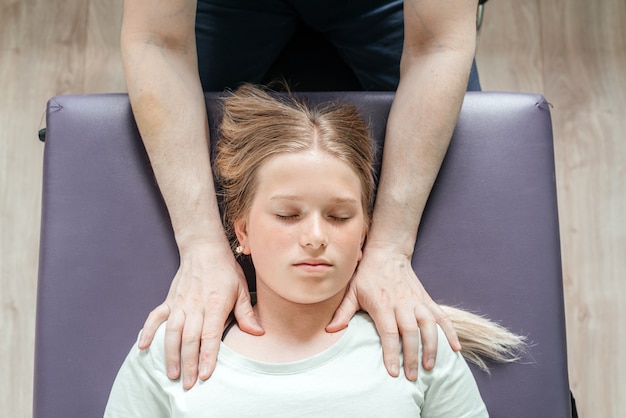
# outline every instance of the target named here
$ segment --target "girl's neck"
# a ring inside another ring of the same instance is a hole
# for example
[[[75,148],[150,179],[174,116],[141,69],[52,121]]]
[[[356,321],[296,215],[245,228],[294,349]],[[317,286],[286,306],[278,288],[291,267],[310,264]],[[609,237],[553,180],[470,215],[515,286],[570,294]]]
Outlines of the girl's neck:
[[[265,332],[263,336],[255,336],[245,333],[236,326],[228,333],[224,341],[232,350],[242,355],[258,360],[275,363],[283,363],[301,360],[312,356],[326,349],[339,340],[343,332],[331,333],[326,332],[325,328],[331,320],[343,297],[343,292],[323,302],[312,304],[301,304],[290,302],[259,286],[257,290],[257,303],[254,307],[254,311]]]
[[[257,290],[257,303],[253,309],[266,333],[288,336],[292,339],[309,339],[325,332],[326,327],[332,318],[343,297],[343,292],[321,302],[310,304],[295,303],[284,299],[260,286]]]

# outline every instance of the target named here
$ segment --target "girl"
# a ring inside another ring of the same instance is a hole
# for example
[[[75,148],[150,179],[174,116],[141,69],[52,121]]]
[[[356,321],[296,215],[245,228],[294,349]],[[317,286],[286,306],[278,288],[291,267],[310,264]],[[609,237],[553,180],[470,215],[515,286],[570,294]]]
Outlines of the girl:
[[[375,185],[373,169],[375,151],[366,124],[354,107],[334,103],[312,108],[292,98],[277,97],[246,84],[225,100],[215,167],[223,208],[224,224],[236,254],[251,258],[256,270],[257,303],[253,309],[266,333],[258,337],[241,331],[234,321],[226,326],[214,375],[186,392],[180,382],[169,380],[164,366],[164,324],[156,334],[157,340],[145,352],[133,347],[114,382],[105,417],[230,416],[341,416],[479,417],[488,415],[476,384],[463,356],[451,349],[440,329],[436,368],[430,371],[420,368],[416,381],[389,376],[383,363],[381,343],[374,324],[365,312],[355,315],[347,329],[333,334],[325,330],[340,302],[360,259],[373,205]],[[482,357],[497,361],[514,361],[524,339],[483,318],[447,307],[464,347],[462,354],[486,367]]]

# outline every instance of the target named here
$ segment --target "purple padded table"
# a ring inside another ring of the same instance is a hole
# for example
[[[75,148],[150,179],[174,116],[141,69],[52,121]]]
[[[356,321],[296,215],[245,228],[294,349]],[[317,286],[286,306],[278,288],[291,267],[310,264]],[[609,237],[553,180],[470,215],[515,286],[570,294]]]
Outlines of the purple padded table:
[[[126,95],[57,96],[48,102],[43,188],[43,201],[36,339],[34,417],[79,418],[102,416],[110,387],[148,312],[163,300],[179,262],[169,219],[136,127]],[[488,315],[516,332],[527,335],[532,348],[519,364],[493,365],[491,376],[473,369],[492,417],[570,417],[570,405],[551,122],[548,104],[540,95],[480,92],[467,94],[453,139],[425,211],[413,261],[417,274],[435,300]],[[392,93],[310,93],[311,101],[338,97],[356,104],[371,122],[373,134],[381,145]],[[207,107],[213,127],[220,116],[217,95],[207,94]]]

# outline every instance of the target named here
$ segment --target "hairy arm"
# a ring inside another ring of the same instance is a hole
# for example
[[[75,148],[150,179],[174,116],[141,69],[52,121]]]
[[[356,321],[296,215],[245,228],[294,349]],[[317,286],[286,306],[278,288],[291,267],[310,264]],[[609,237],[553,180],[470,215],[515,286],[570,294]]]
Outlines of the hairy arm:
[[[221,243],[223,239],[215,202],[208,150],[208,128],[204,105],[204,99],[198,76],[194,34],[195,2],[183,0],[164,2],[144,0],[125,0],[124,5],[124,17],[122,31],[122,49],[124,68],[132,108],[159,185],[168,207],[178,244],[183,247],[196,240],[201,240]]]
[[[246,330],[256,333],[263,332],[254,319],[244,277],[231,252],[219,216],[209,158],[208,125],[203,94],[198,74],[194,27],[196,7],[196,0],[125,0],[121,40],[122,56],[129,95],[134,115],[159,186],[169,212],[180,255],[180,266],[174,278],[165,302],[156,308],[147,319],[140,341],[140,349],[149,345],[159,324],[169,317],[166,335],[166,362],[169,378],[178,378],[181,373],[181,355],[184,387],[191,388],[198,377],[198,360],[200,354],[200,378],[209,378],[214,367],[222,329],[227,316],[235,305],[235,315]]]
[[[391,375],[397,375],[399,345],[398,332],[402,335],[405,374],[413,381],[417,376],[419,360],[417,356],[420,337],[424,347],[422,360],[425,368],[430,369],[434,366],[437,349],[437,322],[443,328],[452,347],[456,350],[461,349],[456,334],[448,318],[426,292],[412,270],[411,259],[421,216],[445,154],[460,111],[475,50],[476,35],[475,22],[477,0],[405,0],[404,5],[405,35],[402,57],[400,81],[388,120],[382,169],[372,223],[362,260],[345,298],[328,330],[338,329],[355,308],[363,307],[372,317],[382,338],[385,363]]]

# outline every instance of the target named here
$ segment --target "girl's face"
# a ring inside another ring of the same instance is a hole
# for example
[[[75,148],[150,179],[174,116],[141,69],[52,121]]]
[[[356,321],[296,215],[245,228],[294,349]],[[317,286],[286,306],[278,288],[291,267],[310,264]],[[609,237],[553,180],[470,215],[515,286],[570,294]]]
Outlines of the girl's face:
[[[258,291],[266,290],[281,298],[294,303],[307,304],[322,302],[344,291],[362,255],[361,250],[367,229],[367,223],[361,198],[361,183],[358,176],[347,164],[324,152],[313,150],[298,153],[277,155],[263,164],[257,175],[257,190],[247,217],[235,223],[236,234],[246,254],[251,254],[256,270]]]

